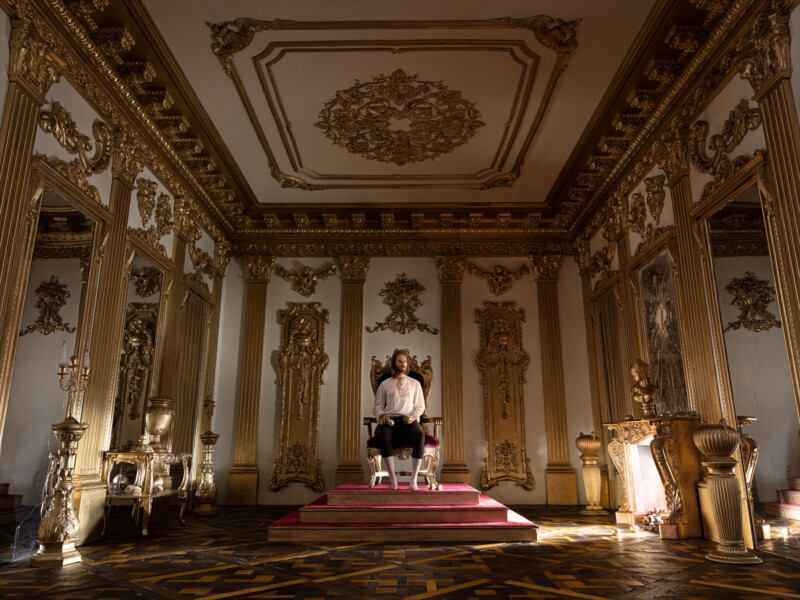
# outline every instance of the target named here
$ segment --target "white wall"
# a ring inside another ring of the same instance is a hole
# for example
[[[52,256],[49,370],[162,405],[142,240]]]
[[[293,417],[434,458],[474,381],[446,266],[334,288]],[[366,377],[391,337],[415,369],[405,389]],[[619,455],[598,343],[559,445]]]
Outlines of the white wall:
[[[759,457],[755,475],[755,490],[760,501],[775,501],[777,489],[786,489],[787,477],[800,475],[800,448],[797,443],[797,423],[787,356],[782,329],[774,328],[759,333],[742,328],[738,330],[729,330],[724,335],[734,403],[737,415],[758,417],[758,421],[748,428],[747,432],[760,445]],[[733,297],[724,287],[734,278],[744,276],[746,270],[754,272],[757,278],[767,280],[774,286],[769,256],[714,258],[716,285],[723,328],[738,318],[739,310],[730,303]],[[780,319],[778,304],[773,301],[767,309]]]
[[[76,333],[58,331],[46,336],[34,331],[19,338],[0,457],[0,481],[10,483],[10,494],[23,494],[23,504],[34,505],[39,503],[48,465],[48,454],[58,448],[58,442],[49,426],[64,420],[67,396],[58,386],[58,367],[62,342],[66,341],[69,355],[74,353]],[[26,293],[21,329],[25,328],[37,319],[39,312],[35,305],[37,298],[34,291],[42,281],[48,281],[51,275],[58,275],[60,283],[67,284],[70,295],[60,312],[63,321],[71,327],[77,327],[80,301],[81,276],[78,259],[47,260],[37,259],[32,262],[29,282]]]
[[[0,10],[0,115],[2,115],[4,109],[8,87],[8,73],[10,53],[10,49],[9,45],[11,33],[11,23],[10,19],[6,13]]]

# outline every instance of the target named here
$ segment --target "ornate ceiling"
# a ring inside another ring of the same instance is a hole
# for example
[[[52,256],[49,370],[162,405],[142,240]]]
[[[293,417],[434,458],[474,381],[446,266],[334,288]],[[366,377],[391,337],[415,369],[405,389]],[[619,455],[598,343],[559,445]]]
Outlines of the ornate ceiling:
[[[180,157],[214,200],[221,227],[244,246],[268,238],[274,244],[316,243],[324,254],[355,238],[376,243],[434,244],[445,240],[508,245],[502,252],[535,251],[536,244],[571,244],[634,153],[637,137],[720,15],[707,0],[528,0],[484,1],[238,0],[105,0],[101,2],[66,1]]]

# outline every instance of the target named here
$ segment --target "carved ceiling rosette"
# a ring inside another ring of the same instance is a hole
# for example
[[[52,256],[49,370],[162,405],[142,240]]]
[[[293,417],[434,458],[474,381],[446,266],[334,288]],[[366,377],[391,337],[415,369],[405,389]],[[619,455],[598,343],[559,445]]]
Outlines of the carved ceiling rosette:
[[[293,481],[301,482],[319,493],[323,488],[324,484],[319,457],[319,425],[321,388],[329,360],[324,350],[324,328],[329,319],[328,312],[318,302],[302,303],[289,302],[286,309],[278,311],[281,324],[281,344],[275,360],[280,382],[281,396],[279,448],[274,470],[269,484],[271,490],[276,491]]]
[[[503,294],[512,289],[513,282],[518,280],[524,275],[530,272],[530,268],[527,264],[523,264],[518,270],[514,271],[509,270],[500,265],[496,265],[489,270],[485,270],[472,263],[468,263],[468,268],[469,272],[478,277],[487,280],[490,292],[498,296]]]
[[[489,489],[504,480],[512,481],[530,492],[535,485],[526,451],[523,391],[526,370],[529,364],[529,354],[523,349],[521,324],[524,320],[524,310],[515,308],[516,302],[504,302],[500,303],[484,302],[485,309],[476,311],[476,320],[480,329],[480,350],[476,358],[484,393],[487,454],[480,482],[481,489]]]

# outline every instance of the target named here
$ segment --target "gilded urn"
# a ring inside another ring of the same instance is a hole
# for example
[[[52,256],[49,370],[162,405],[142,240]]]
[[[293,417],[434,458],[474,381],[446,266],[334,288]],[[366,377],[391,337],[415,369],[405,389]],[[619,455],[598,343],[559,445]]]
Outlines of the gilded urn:
[[[145,427],[150,437],[150,444],[156,452],[165,452],[166,450],[161,444],[161,436],[167,433],[169,429],[175,414],[173,406],[173,399],[164,397],[150,397],[147,409],[145,413]]]

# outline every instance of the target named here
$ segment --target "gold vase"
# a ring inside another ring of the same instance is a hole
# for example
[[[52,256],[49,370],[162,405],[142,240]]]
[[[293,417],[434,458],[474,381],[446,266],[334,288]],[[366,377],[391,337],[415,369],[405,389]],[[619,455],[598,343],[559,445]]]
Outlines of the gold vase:
[[[168,432],[175,414],[173,406],[173,399],[164,397],[150,397],[147,409],[145,413],[145,427],[150,437],[150,444],[156,452],[166,452],[166,450],[161,444],[161,437]]]

